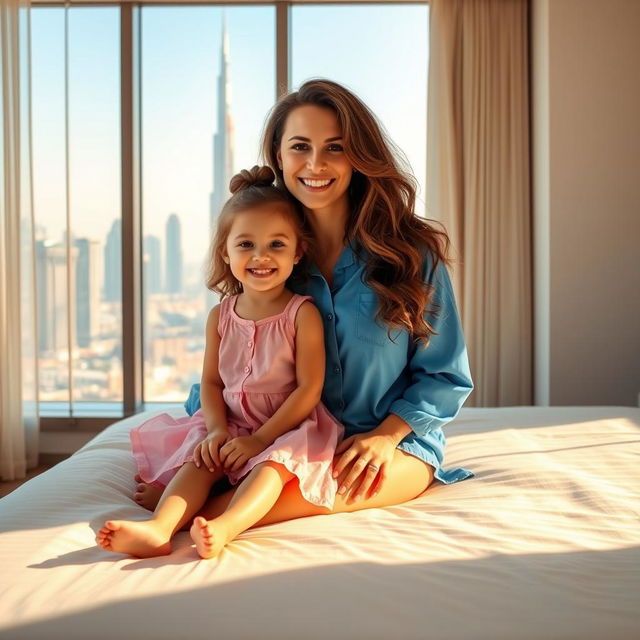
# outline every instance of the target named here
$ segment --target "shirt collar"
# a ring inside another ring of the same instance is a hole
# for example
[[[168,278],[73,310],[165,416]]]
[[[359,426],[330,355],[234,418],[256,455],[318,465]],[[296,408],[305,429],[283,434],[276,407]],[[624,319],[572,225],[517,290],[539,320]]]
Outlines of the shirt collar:
[[[342,251],[334,268],[334,272],[336,271],[345,269],[351,266],[355,263],[356,257],[354,251],[348,244]],[[315,263],[310,266],[310,272],[312,276],[318,276],[323,277],[321,272]]]

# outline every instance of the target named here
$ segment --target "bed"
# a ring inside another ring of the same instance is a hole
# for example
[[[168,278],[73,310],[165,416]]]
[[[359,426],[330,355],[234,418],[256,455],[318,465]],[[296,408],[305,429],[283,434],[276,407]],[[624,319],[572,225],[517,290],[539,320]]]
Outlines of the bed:
[[[438,483],[407,504],[352,513],[315,516],[252,529],[230,544],[216,560],[200,560],[186,531],[177,535],[172,556],[141,560],[107,552],[94,545],[95,532],[107,518],[142,519],[147,512],[132,500],[134,465],[129,448],[129,430],[152,414],[141,414],[113,424],[69,458],[0,500],[0,638],[106,638],[272,639],[305,638],[460,638],[515,639],[526,638],[639,638],[640,629],[640,409],[625,407],[504,408],[464,409],[449,426],[446,465],[472,468],[477,477],[449,486]]]

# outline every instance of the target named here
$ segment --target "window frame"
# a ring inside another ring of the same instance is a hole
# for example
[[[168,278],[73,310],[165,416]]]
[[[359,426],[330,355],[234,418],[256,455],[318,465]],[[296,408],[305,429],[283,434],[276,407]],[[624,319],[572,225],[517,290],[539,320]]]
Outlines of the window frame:
[[[151,402],[145,403],[143,397],[143,346],[141,258],[143,254],[141,221],[141,165],[140,136],[141,126],[140,75],[141,8],[148,6],[273,6],[276,11],[275,51],[276,55],[275,93],[277,99],[291,88],[289,58],[291,9],[296,6],[313,5],[429,5],[428,0],[237,0],[222,2],[208,0],[181,2],[174,0],[133,1],[93,0],[58,2],[47,0],[31,0],[31,7],[120,7],[121,163],[122,267],[122,323],[123,409],[122,415],[86,416],[40,416],[41,430],[47,432],[99,432],[114,422],[141,412],[167,405]]]

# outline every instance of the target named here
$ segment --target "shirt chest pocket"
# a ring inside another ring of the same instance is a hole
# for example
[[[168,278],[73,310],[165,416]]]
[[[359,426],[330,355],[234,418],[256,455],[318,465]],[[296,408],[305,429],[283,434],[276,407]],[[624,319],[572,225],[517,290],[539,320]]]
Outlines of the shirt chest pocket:
[[[387,327],[376,321],[377,301],[377,296],[373,293],[360,293],[358,300],[358,305],[356,319],[356,336],[361,340],[370,344],[380,346],[384,346],[389,340],[387,333]]]

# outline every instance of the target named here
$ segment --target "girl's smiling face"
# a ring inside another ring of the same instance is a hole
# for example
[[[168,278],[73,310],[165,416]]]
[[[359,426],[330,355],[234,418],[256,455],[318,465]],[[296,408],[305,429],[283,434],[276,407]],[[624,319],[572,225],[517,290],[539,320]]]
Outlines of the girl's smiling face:
[[[336,115],[332,109],[313,105],[302,105],[292,110],[287,117],[277,157],[287,189],[309,210],[313,211],[325,209],[348,209],[348,189],[354,169],[344,153],[342,134]]]
[[[269,205],[262,207],[236,213],[227,238],[223,259],[228,264],[235,278],[242,283],[243,287],[258,291],[269,291],[285,283],[302,255],[302,248],[298,240],[298,232],[293,222],[285,214]]]

